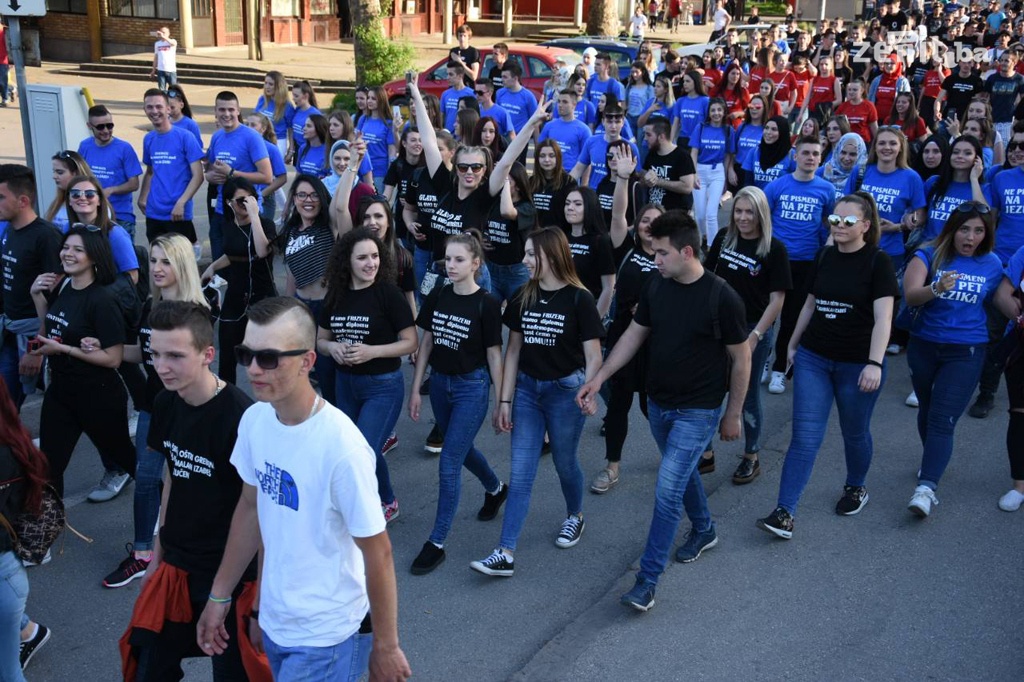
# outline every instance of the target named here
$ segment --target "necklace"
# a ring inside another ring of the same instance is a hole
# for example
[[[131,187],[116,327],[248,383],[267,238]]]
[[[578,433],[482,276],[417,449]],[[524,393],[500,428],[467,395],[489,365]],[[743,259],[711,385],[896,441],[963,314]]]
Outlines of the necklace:
[[[222,382],[219,377],[215,377],[215,390],[212,397],[216,397],[222,390],[226,384],[226,382]]]
[[[546,305],[552,301],[565,287],[562,287],[552,292],[548,298],[544,298],[539,292],[538,294],[538,300],[541,304]]]
[[[315,395],[315,397],[311,408],[306,418],[301,421],[294,424],[286,424],[275,410],[275,415],[279,422],[288,426],[296,426],[310,419],[316,412],[322,400],[319,395]]]

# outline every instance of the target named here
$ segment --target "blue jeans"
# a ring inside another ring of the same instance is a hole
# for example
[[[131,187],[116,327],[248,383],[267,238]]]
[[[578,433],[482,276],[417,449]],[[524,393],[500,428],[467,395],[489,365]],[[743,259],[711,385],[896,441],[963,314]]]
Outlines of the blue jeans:
[[[560,481],[568,515],[582,514],[583,475],[578,458],[578,445],[586,417],[575,403],[575,395],[585,381],[583,369],[553,381],[537,380],[521,372],[518,374],[512,410],[513,429],[511,435],[511,472],[500,543],[500,547],[513,551],[526,518],[543,445],[545,430],[549,436],[553,462]]]
[[[426,274],[431,268],[432,260],[432,253],[430,249],[416,247],[413,250],[413,263],[415,282],[416,286],[415,295],[418,307],[421,304],[423,296],[420,290],[421,285]]]
[[[913,386],[919,402],[917,425],[923,448],[922,462],[919,483],[935,490],[951,458],[955,426],[968,404],[979,381],[985,359],[986,344],[971,345],[941,344],[924,340],[912,335],[907,348],[907,360]]]
[[[743,407],[743,417],[745,444],[745,453],[754,454],[758,453],[761,448],[760,440],[762,428],[763,415],[760,376],[764,365],[771,353],[774,341],[774,325],[764,335],[757,345],[752,354],[750,376],[747,393]],[[751,330],[756,325],[750,325]]]
[[[152,414],[148,412],[139,410],[136,433],[136,461],[134,499],[134,526],[135,530],[134,549],[140,551],[148,551],[153,549],[154,529],[158,519],[161,500],[162,480],[165,461],[163,455],[147,446],[147,440]]]
[[[461,486],[461,470],[463,466],[479,479],[486,492],[496,492],[500,485],[500,481],[483,455],[475,447],[473,442],[488,412],[490,382],[488,371],[483,367],[466,374],[450,375],[433,372],[430,384],[430,400],[437,425],[445,437],[439,461],[439,491],[435,524],[429,540],[443,546],[460,500]]]
[[[210,213],[209,236],[212,260],[217,260],[223,253],[223,233],[225,222],[224,214],[217,213],[211,209]]]
[[[314,366],[314,370],[322,397],[331,404],[337,406],[335,391],[335,363],[330,355],[318,353]],[[296,298],[307,306],[315,319],[319,322],[325,299],[306,299],[296,294]]]
[[[337,645],[324,647],[303,646],[295,647],[285,647],[277,645],[264,630],[263,642],[273,677],[276,682],[357,682],[368,670],[368,664],[373,642],[373,634],[355,634]]]
[[[177,84],[176,72],[172,71],[165,71],[157,70],[157,80],[159,89],[165,92],[168,90],[168,86]]]
[[[695,531],[704,533],[713,526],[697,464],[702,453],[708,446],[718,425],[721,408],[707,409],[665,409],[648,397],[648,412],[651,431],[662,457],[655,489],[655,505],[647,541],[640,563],[639,577],[651,584],[656,584],[668,561],[669,555],[684,509]]]
[[[12,550],[0,554],[0,680],[15,682],[24,682],[25,678],[22,673],[20,662],[20,633],[25,624],[25,608],[29,591],[29,584],[26,571],[21,561]]]
[[[8,64],[0,64],[0,103],[9,101],[9,90],[8,81],[10,65]]]
[[[114,221],[126,230],[131,238],[134,243],[136,232],[136,221],[132,220],[123,219],[119,219]]]
[[[12,320],[5,315],[0,315],[0,374],[4,379],[16,407],[20,407],[26,397],[34,392],[38,376],[21,376],[19,372],[19,363],[21,358],[27,351],[28,341],[36,336],[39,329],[39,320],[35,318]]]
[[[885,381],[886,369],[882,368],[882,383],[877,391],[862,393],[857,384],[865,363],[834,362],[800,346],[795,357],[793,369],[793,434],[785,459],[781,477],[778,505],[794,515],[800,497],[810,477],[816,457],[824,439],[833,401],[837,404],[847,467],[846,486],[864,486],[873,453],[873,445],[870,430],[870,422],[874,407]]]
[[[376,454],[376,474],[378,481],[378,491],[382,504],[392,504],[395,498],[390,479],[388,467],[382,452],[385,441],[392,434],[402,409],[404,398],[404,380],[401,370],[383,374],[359,375],[337,369],[335,375],[335,393],[338,407],[354,422]]]
[[[527,269],[523,262],[511,265],[500,265],[488,262],[487,266],[490,276],[490,292],[500,300],[511,301],[515,292],[529,280],[529,274]]]

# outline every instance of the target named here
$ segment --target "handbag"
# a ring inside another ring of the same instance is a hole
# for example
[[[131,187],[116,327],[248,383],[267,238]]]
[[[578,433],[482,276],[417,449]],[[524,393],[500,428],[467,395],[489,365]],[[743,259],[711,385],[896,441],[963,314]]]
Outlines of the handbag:
[[[51,484],[46,484],[43,488],[39,513],[23,512],[14,515],[10,520],[0,512],[0,524],[8,531],[14,542],[16,555],[24,561],[39,565],[66,525],[66,515],[63,501]]]
[[[905,297],[901,297],[899,309],[894,320],[894,326],[902,330],[910,332],[914,330],[924,306],[911,306],[906,303]],[[926,251],[920,251],[926,257],[928,268],[928,273],[925,279],[926,283],[931,279],[933,275],[931,259]],[[901,291],[903,286],[902,275],[899,282]]]

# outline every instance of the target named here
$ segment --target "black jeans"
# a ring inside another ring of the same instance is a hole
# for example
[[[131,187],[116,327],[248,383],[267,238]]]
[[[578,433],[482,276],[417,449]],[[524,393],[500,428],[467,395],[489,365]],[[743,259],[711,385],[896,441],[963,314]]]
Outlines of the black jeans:
[[[646,353],[642,349],[630,362],[608,380],[609,389],[608,406],[605,422],[606,432],[605,438],[606,446],[606,458],[608,462],[620,462],[623,448],[628,433],[628,420],[633,401],[634,393],[639,393],[641,410],[646,419],[648,415],[647,400],[642,365],[646,363]]]
[[[237,365],[234,349],[236,345],[242,344],[247,323],[247,315],[236,321],[219,320],[218,327],[219,357],[218,376],[223,380],[232,384],[236,384],[237,374]]]
[[[776,355],[772,368],[775,372],[785,372],[787,368],[787,349],[801,310],[806,302],[808,292],[811,282],[807,281],[814,261],[790,261],[793,289],[786,295],[780,317],[779,330],[775,345]],[[759,368],[751,368],[751,372],[760,371]]]
[[[99,451],[126,472],[134,472],[136,464],[135,448],[128,433],[127,404],[127,393],[120,379],[114,372],[110,372],[109,377],[102,381],[81,382],[63,377],[55,378],[44,395],[40,424],[40,448],[45,454],[49,463],[51,480],[60,495],[64,493],[63,476],[82,433],[86,434]]]
[[[984,304],[987,317],[987,327],[989,335],[989,342],[986,348],[986,354],[979,385],[979,396],[993,397],[999,386],[1001,376],[1003,369],[996,355],[1004,335],[1008,320],[991,302]]]

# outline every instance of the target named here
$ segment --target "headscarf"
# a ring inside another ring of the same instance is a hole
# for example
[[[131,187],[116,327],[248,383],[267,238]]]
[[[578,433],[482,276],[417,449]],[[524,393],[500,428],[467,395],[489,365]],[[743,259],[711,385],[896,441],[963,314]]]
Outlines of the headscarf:
[[[861,169],[865,167],[867,160],[868,152],[866,144],[860,134],[851,132],[842,135],[836,145],[830,158],[823,167],[822,176],[836,187],[845,186],[848,178],[855,173],[859,173]],[[848,142],[852,142],[857,146],[858,156],[854,166],[849,170],[845,170],[840,166],[838,158],[841,151]]]
[[[345,140],[339,140],[332,145],[327,161],[331,173],[322,180],[330,195],[334,196],[341,180],[341,176],[337,172],[333,164],[333,157],[338,149],[350,149],[350,143]],[[358,173],[355,180],[358,181]]]
[[[786,158],[791,149],[791,136],[789,120],[783,116],[774,116],[768,121],[775,122],[779,132],[779,136],[776,142],[771,144],[766,143],[762,137],[759,147],[759,158],[761,169],[767,170],[773,167]]]

